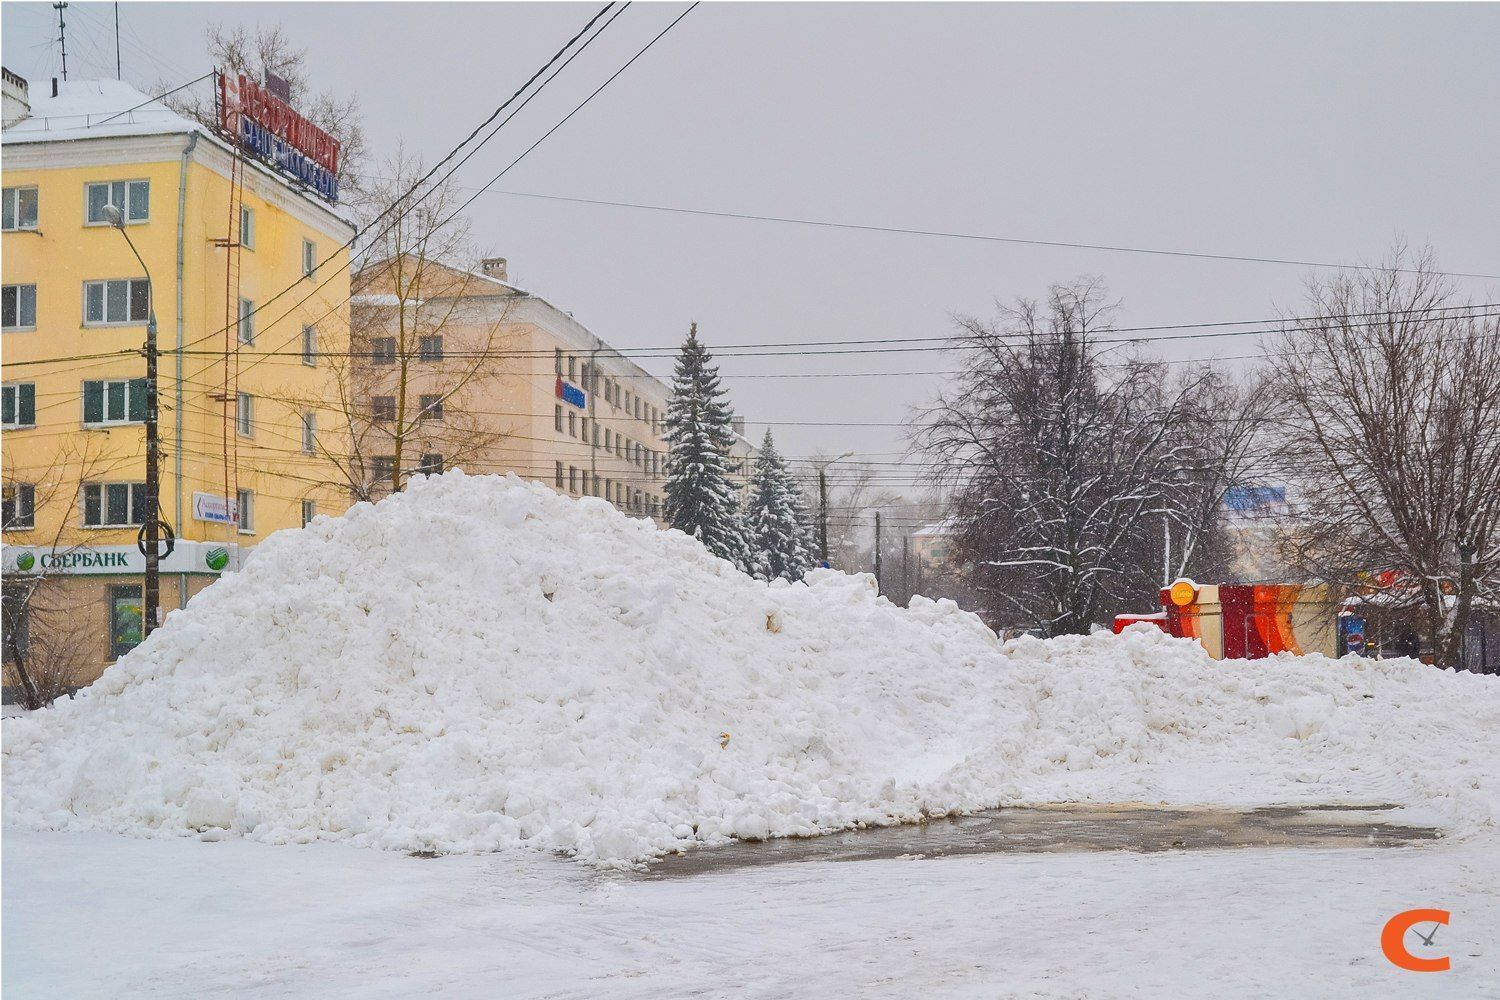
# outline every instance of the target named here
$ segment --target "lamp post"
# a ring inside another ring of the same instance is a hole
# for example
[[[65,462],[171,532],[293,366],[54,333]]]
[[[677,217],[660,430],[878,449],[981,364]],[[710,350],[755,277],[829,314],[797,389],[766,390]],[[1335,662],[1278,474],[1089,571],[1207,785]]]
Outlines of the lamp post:
[[[157,627],[160,603],[159,543],[160,539],[159,496],[159,460],[157,323],[154,308],[154,281],[147,266],[125,228],[124,214],[117,206],[110,204],[104,207],[105,220],[122,234],[146,275],[148,286],[148,319],[145,344],[143,350],[146,361],[146,380],[145,434],[146,452],[144,523],[138,543],[145,558],[142,617],[142,636],[147,636]]]
[[[820,559],[823,565],[828,565],[829,556],[828,543],[828,512],[826,470],[829,466],[854,454],[851,450],[821,464],[818,469],[819,507]]]

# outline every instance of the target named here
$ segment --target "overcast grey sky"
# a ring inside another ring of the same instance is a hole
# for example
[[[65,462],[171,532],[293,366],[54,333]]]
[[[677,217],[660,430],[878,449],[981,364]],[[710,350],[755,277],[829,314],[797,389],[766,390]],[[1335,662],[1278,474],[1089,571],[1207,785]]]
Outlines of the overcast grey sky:
[[[501,182],[506,190],[981,234],[1337,262],[1379,260],[1396,236],[1433,246],[1444,269],[1500,275],[1500,5],[825,5],[704,4]],[[477,231],[521,284],[543,294],[621,349],[677,343],[694,319],[709,344],[947,335],[952,313],[990,313],[993,299],[1041,295],[1050,281],[1101,274],[1122,303],[1121,326],[1261,318],[1297,302],[1307,268],[858,232],[697,217],[488,194],[472,208]],[[584,22],[594,7],[574,4],[184,4],[122,3],[124,76],[139,83],[189,79],[209,69],[202,38],[207,23],[281,24],[309,51],[314,87],[359,94],[377,157],[401,142],[431,160],[460,140]],[[900,422],[938,387],[939,376],[849,377],[850,372],[941,372],[955,363],[941,353],[723,359],[726,376],[833,374],[815,378],[729,378],[735,406],[752,421],[808,421],[774,427],[787,452],[896,452],[902,444],[900,427],[836,427],[835,422]],[[638,3],[458,175],[459,183],[480,186],[571,108],[686,6]],[[56,13],[45,3],[4,3],[3,63],[41,87],[57,72]],[[114,76],[113,7],[75,2],[68,10],[70,76]],[[1167,357],[1227,357],[1256,351],[1255,337],[1163,344]],[[1475,300],[1496,301],[1500,280],[1461,280]],[[665,376],[669,361],[643,362]]]

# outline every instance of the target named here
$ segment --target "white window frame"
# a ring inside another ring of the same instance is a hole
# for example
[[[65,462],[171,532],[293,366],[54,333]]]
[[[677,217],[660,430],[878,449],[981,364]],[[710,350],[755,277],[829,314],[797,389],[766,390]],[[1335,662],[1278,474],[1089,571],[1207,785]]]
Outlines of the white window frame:
[[[316,243],[311,240],[304,238],[302,242],[302,275],[306,278],[311,278],[315,276],[318,265]]]
[[[253,347],[255,340],[254,317],[255,307],[254,301],[244,297],[240,297],[238,306],[236,328],[236,334],[239,344]]]
[[[89,328],[129,327],[143,327],[148,324],[152,309],[150,280],[144,276],[84,280],[82,287],[82,326]],[[126,298],[125,302],[126,318],[122,320],[109,320],[110,285],[126,284]],[[139,319],[131,318],[134,303],[135,289],[138,284],[145,284],[146,305],[145,316]],[[101,320],[89,319],[89,292],[93,286],[101,286]]]
[[[134,378],[114,378],[84,379],[80,386],[81,425],[86,428],[95,428],[144,424],[144,419],[130,419],[132,383],[140,383],[140,392],[144,395],[146,391],[144,378]],[[99,421],[90,421],[87,417],[87,394],[86,385],[90,382],[97,382],[101,384],[102,401],[101,410],[103,415]],[[117,419],[108,417],[109,386],[124,384],[124,417]],[[144,398],[140,409],[146,409]]]
[[[5,332],[27,332],[36,330],[37,296],[37,287],[35,283],[14,283],[1,286],[4,290],[15,289],[16,301],[16,325],[2,327]],[[31,323],[27,324],[21,321],[24,315],[23,304],[26,289],[30,289],[31,315]]]
[[[150,181],[146,177],[129,179],[89,182],[85,183],[84,210],[84,226],[110,226],[107,218],[91,219],[89,215],[91,200],[90,193],[93,188],[103,186],[110,188],[110,197],[104,204],[112,204],[113,184],[125,184],[124,205],[116,205],[121,209],[126,225],[138,225],[150,222]],[[131,216],[131,188],[136,185],[145,185],[147,190],[146,199],[146,215],[139,217]]]
[[[39,212],[39,188],[35,185],[19,185],[21,186],[5,187],[0,197],[3,201],[0,205],[0,230],[7,232],[34,232],[38,230]],[[33,191],[36,211],[30,225],[21,225],[20,200],[21,192]],[[10,225],[3,225],[3,213],[8,213],[10,217]]]
[[[4,428],[13,430],[22,429],[30,429],[35,427],[36,391],[34,382],[6,382],[0,388],[0,393],[13,395],[11,410],[15,416],[15,420],[0,422]],[[20,423],[21,409],[20,405],[21,391],[24,386],[30,386],[32,390],[33,404],[33,420],[29,423]]]
[[[254,437],[254,398],[252,394],[241,392],[236,396],[236,432],[238,436],[249,438]]]
[[[316,367],[318,353],[317,346],[318,331],[316,325],[305,324],[302,331],[302,363],[309,367]]]
[[[237,494],[237,533],[242,534],[255,534],[254,515],[255,495],[253,491],[246,489],[238,489]]]
[[[301,429],[302,441],[302,452],[306,454],[316,454],[316,412],[309,411],[302,414],[302,425]]]
[[[301,511],[302,527],[306,527],[317,515],[315,500],[305,499],[301,501]]]
[[[80,504],[80,515],[85,529],[93,530],[137,527],[144,523],[145,512],[135,510],[137,492],[135,487],[143,487],[144,483],[112,481],[104,482],[85,482],[80,485],[85,497]],[[115,523],[106,520],[109,507],[108,498],[108,490],[113,487],[123,487],[126,491],[127,520],[123,523]],[[90,525],[87,521],[87,492],[91,489],[99,489],[99,509],[100,523]]]
[[[255,250],[255,213],[252,207],[241,204],[240,209],[239,244],[243,249]]]
[[[3,523],[3,530],[8,531],[22,531],[35,530],[35,484],[9,482],[4,484],[3,491],[11,495],[9,502],[19,515],[15,521]],[[23,491],[29,491],[28,516],[24,522],[19,519]]]

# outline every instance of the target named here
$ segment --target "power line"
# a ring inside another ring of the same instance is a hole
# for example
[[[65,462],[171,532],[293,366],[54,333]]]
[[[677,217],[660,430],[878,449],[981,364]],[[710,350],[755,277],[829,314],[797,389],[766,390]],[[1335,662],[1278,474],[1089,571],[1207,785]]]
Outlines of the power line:
[[[481,189],[480,193],[697,216],[844,230],[1023,245],[1241,262],[1350,270],[1383,271],[1388,269],[1380,265],[1346,264],[1278,257],[1225,254],[1116,245],[1048,240],[845,222],[743,212],[714,210],[506,190],[489,190]],[[1396,268],[1400,273],[1430,273],[1463,278],[1500,279],[1500,274],[1442,271],[1419,272],[1415,269]]]
[[[405,203],[441,166],[449,161],[487,125],[502,113],[582,38],[600,18],[615,5],[612,0],[592,16],[587,23],[560,48],[519,88],[464,140],[452,149],[431,169],[366,225],[357,228],[353,236],[323,260],[314,270],[322,270],[340,254],[348,250],[381,219]],[[186,346],[207,342],[230,330],[239,323],[253,317],[299,286],[303,281],[299,278],[247,312]],[[348,259],[329,274],[293,307],[273,321],[272,326],[289,316],[332,280],[350,267]],[[396,215],[397,221],[413,210],[439,188],[434,184]],[[498,128],[483,139],[479,145],[486,143],[496,134]],[[377,238],[390,231],[395,222],[383,229]],[[346,295],[334,308],[346,301],[352,296]],[[453,175],[451,170],[443,177],[444,182]]]

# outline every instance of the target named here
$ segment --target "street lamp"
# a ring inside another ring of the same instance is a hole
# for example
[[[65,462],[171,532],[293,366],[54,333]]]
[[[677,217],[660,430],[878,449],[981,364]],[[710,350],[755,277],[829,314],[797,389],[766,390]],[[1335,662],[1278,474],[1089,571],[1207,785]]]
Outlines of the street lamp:
[[[828,548],[828,513],[826,471],[828,467],[837,462],[853,456],[854,452],[848,451],[821,464],[818,469],[820,538],[820,557],[822,565],[827,566],[829,557]]]
[[[142,635],[147,636],[157,627],[160,603],[159,543],[160,539],[159,498],[159,462],[157,322],[154,310],[154,281],[147,266],[125,228],[125,218],[120,208],[112,204],[106,204],[103,211],[106,221],[122,234],[146,275],[148,287],[148,318],[146,340],[143,350],[146,361],[146,390],[145,437],[146,441],[145,502],[144,522],[137,543],[145,558],[142,617]]]

